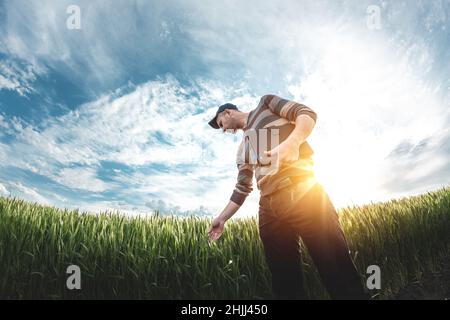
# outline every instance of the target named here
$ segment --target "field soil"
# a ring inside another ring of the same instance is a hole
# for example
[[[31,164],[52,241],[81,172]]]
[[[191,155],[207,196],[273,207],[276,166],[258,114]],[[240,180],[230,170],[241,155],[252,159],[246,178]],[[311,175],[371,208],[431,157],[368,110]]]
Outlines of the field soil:
[[[413,282],[399,292],[394,298],[400,300],[450,300],[450,257],[442,262],[442,266],[438,272],[429,272],[424,274],[420,280]]]

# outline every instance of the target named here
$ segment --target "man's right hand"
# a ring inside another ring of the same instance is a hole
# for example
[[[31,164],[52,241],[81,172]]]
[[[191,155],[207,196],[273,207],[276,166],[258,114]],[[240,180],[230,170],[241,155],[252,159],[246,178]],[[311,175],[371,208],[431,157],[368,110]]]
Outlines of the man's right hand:
[[[225,220],[219,217],[217,217],[212,221],[209,232],[208,231],[209,240],[211,241],[215,241],[220,238],[221,234],[223,233],[225,224]]]

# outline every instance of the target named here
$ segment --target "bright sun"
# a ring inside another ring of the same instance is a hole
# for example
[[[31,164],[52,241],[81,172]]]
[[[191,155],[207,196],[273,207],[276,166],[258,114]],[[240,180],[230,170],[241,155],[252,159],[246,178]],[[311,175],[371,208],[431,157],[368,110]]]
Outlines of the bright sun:
[[[366,203],[375,197],[377,192],[376,187],[377,180],[375,175],[371,173],[370,164],[356,155],[349,155],[345,157],[338,157],[321,153],[315,156],[315,174],[317,179],[324,187],[336,207],[342,207],[350,205]]]

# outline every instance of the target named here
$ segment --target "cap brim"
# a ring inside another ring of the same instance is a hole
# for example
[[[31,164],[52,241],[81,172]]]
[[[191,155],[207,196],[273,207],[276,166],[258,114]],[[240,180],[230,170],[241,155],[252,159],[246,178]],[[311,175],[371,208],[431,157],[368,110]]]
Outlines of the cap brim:
[[[211,126],[211,127],[215,129],[219,129],[219,127],[216,121],[217,117],[217,116],[215,117],[207,123]]]

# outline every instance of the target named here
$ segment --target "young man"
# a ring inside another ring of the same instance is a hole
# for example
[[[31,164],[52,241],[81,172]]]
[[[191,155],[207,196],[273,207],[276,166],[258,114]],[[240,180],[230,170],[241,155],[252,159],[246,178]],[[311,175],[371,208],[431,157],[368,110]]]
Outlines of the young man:
[[[356,268],[349,254],[349,250],[334,207],[323,187],[314,178],[312,157],[313,151],[306,140],[314,128],[317,118],[316,113],[307,106],[272,95],[266,95],[261,98],[257,108],[248,113],[239,111],[235,105],[227,103],[219,107],[215,116],[209,123],[212,128],[232,131],[243,130],[244,136],[238,151],[237,164],[239,171],[235,188],[227,205],[213,221],[208,233],[211,241],[217,240],[223,232],[226,221],[234,215],[252,190],[252,180],[254,174],[261,194],[259,205],[259,232],[264,248],[266,260],[272,275],[272,287],[275,298],[282,299],[304,299],[302,268],[299,241],[300,236],[306,246],[332,299],[366,299],[366,295]],[[274,145],[273,140],[279,140]]]

